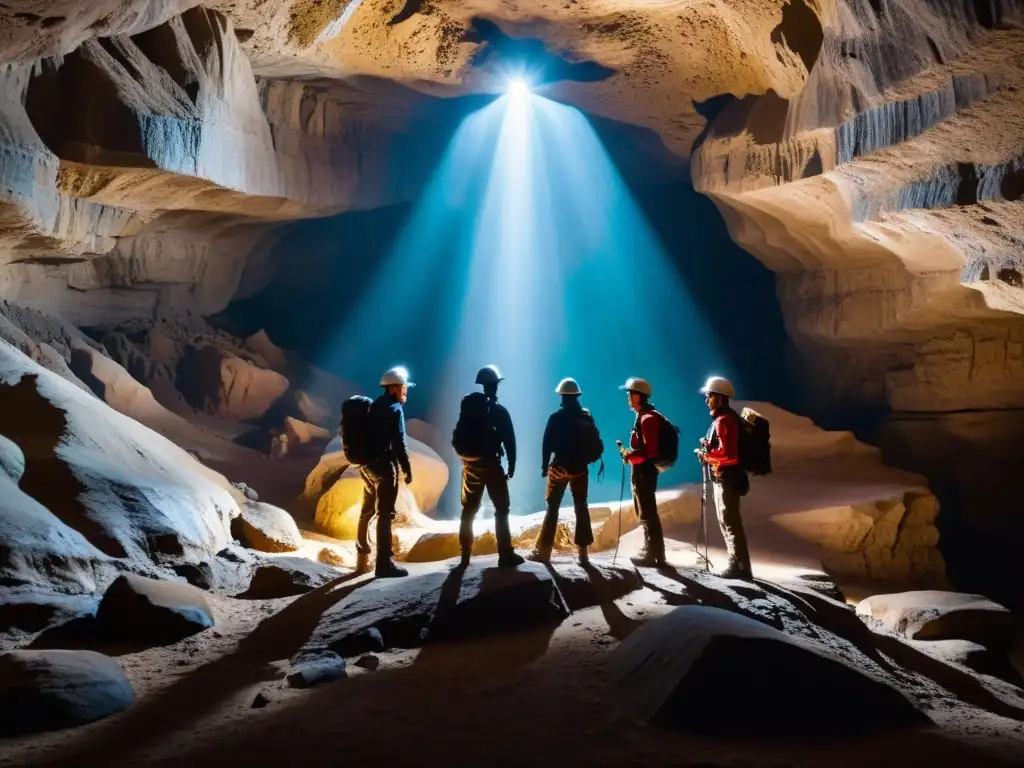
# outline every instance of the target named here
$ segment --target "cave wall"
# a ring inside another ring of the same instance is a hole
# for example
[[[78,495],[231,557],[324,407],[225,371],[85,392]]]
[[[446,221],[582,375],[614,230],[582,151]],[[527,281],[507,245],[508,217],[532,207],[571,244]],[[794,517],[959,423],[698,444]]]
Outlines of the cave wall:
[[[792,99],[769,93],[711,103],[712,119],[692,162],[694,181],[722,210],[735,240],[778,274],[777,288],[808,413],[825,425],[851,427],[882,447],[886,460],[925,474],[943,502],[943,541],[953,573],[966,585],[1006,594],[1010,574],[1020,582],[1014,554],[1024,536],[1024,513],[1014,480],[1022,467],[1024,395],[1024,294],[1021,281],[1024,240],[1021,171],[1024,166],[1024,35],[1020,28],[1024,3],[943,1],[939,2],[844,3],[805,15],[799,28],[818,43],[804,89]]]

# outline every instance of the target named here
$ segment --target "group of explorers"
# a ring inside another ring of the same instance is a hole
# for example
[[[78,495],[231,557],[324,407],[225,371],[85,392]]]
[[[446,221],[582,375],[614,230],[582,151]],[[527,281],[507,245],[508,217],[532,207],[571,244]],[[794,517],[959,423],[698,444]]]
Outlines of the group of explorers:
[[[407,486],[413,479],[407,448],[403,407],[412,384],[404,366],[387,370],[379,381],[384,392],[374,400],[356,395],[343,403],[341,423],[342,446],[348,460],[358,467],[365,487],[357,534],[358,571],[370,570],[369,525],[377,516],[375,574],[379,577],[402,577],[409,573],[393,562],[391,525],[395,514],[400,471]],[[474,538],[473,523],[486,491],[493,505],[499,567],[517,567],[525,559],[514,551],[509,521],[510,503],[508,483],[516,471],[516,439],[509,411],[497,401],[498,384],[504,380],[496,366],[490,364],[478,371],[476,382],[483,390],[464,396],[451,444],[463,462],[461,497],[462,509],[459,534],[462,567],[469,566]],[[729,561],[717,575],[752,581],[750,556],[740,512],[740,498],[749,491],[748,470],[754,474],[770,472],[766,419],[748,408],[739,414],[729,405],[735,390],[728,379],[712,376],[701,390],[713,421],[694,453],[704,466],[705,494],[710,487]],[[543,436],[541,473],[547,480],[545,517],[529,560],[547,564],[553,548],[561,502],[567,488],[571,491],[576,519],[575,538],[580,564],[588,564],[588,549],[594,541],[588,502],[589,465],[600,460],[605,448],[591,413],[580,404],[581,390],[575,379],[565,378],[556,386],[562,406],[549,417]],[[677,461],[678,429],[652,404],[652,384],[641,378],[629,378],[620,388],[627,393],[629,407],[636,413],[628,448],[616,441],[622,461],[630,466],[633,507],[643,527],[644,547],[632,560],[637,566],[666,567],[665,541],[656,499],[659,474]]]

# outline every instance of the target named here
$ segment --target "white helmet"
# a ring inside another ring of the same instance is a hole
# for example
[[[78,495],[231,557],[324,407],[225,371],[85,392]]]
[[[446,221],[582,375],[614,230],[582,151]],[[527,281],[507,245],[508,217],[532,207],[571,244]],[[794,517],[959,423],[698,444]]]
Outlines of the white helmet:
[[[649,382],[644,379],[636,377],[632,377],[626,380],[624,385],[620,386],[619,389],[642,394],[648,397],[652,396],[652,388]]]
[[[581,391],[577,382],[572,378],[566,378],[561,380],[556,388],[555,393],[562,395],[581,395]]]
[[[382,376],[379,384],[384,387],[392,385],[403,385],[414,388],[415,384],[409,381],[409,371],[403,366],[397,366],[386,371]]]
[[[477,384],[491,384],[499,382],[504,379],[496,365],[487,365],[478,371],[475,382]]]
[[[707,379],[705,384],[700,391],[705,394],[715,393],[732,399],[735,395],[735,391],[733,386],[729,380],[722,377],[712,376]]]

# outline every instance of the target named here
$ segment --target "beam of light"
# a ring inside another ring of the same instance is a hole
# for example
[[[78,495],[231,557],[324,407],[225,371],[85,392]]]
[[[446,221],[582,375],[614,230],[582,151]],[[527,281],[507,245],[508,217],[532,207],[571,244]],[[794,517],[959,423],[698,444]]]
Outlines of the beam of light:
[[[341,312],[345,319],[338,340],[328,351],[325,367],[369,380],[400,357],[421,386],[411,392],[407,413],[425,415],[445,438],[452,433],[462,395],[479,388],[472,383],[478,367],[496,363],[506,377],[499,389],[499,399],[512,413],[519,445],[518,471],[511,485],[514,513],[534,512],[545,505],[539,445],[547,417],[560,403],[552,389],[560,378],[573,375],[581,384],[584,405],[593,411],[605,441],[609,480],[602,488],[591,481],[591,502],[606,501],[618,496],[619,462],[613,441],[628,440],[634,417],[618,387],[628,376],[643,376],[654,384],[654,403],[681,428],[680,463],[662,477],[662,486],[699,478],[699,467],[688,455],[709,421],[698,389],[709,372],[729,373],[713,330],[713,320],[700,317],[686,289],[589,122],[579,111],[531,93],[511,83],[507,94],[467,117],[456,131],[441,162],[369,289]],[[442,513],[457,514],[461,466],[454,454],[446,455],[453,476]],[[687,258],[714,258],[714,254],[693,254]],[[715,287],[726,296],[729,285]]]

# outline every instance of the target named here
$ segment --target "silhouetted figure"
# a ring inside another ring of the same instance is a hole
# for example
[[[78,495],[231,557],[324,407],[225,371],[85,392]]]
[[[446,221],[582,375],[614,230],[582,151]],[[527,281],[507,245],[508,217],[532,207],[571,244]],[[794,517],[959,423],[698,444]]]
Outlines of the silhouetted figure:
[[[495,532],[499,553],[499,566],[517,566],[524,561],[513,549],[509,524],[510,502],[508,482],[514,475],[516,462],[516,444],[513,426],[508,410],[496,402],[498,385],[503,378],[495,365],[489,365],[479,370],[475,383],[482,385],[483,393],[470,393],[463,398],[458,422],[453,433],[452,445],[463,461],[462,488],[462,509],[459,538],[463,567],[469,564],[473,541],[473,522],[486,490],[495,508]],[[502,468],[501,457],[507,455],[508,473]]]
[[[624,460],[631,465],[631,486],[634,508],[641,521],[644,535],[644,547],[639,555],[631,558],[636,566],[659,567],[666,565],[664,535],[657,507],[656,495],[659,471],[656,463],[659,453],[659,440],[665,420],[655,409],[650,400],[652,389],[650,383],[640,378],[631,378],[619,388],[627,391],[629,406],[636,414],[628,451],[619,443],[620,452]]]
[[[753,581],[749,551],[740,512],[740,498],[749,491],[749,479],[740,459],[741,416],[731,407],[730,402],[735,393],[732,383],[722,377],[710,377],[702,389],[713,421],[705,437],[701,440],[702,450],[698,452],[698,458],[709,467],[714,502],[728,557],[727,565],[718,575],[724,578],[736,578]]]
[[[408,571],[395,565],[392,558],[392,522],[396,513],[396,504],[399,485],[399,467],[404,474],[405,484],[411,484],[412,476],[407,448],[403,405],[406,401],[408,388],[416,385],[409,381],[408,371],[403,366],[388,370],[382,377],[380,383],[385,390],[370,406],[368,418],[368,431],[372,460],[360,466],[360,474],[364,484],[363,501],[357,531],[357,570],[366,571],[371,550],[368,539],[369,522],[377,514],[376,540],[377,551],[375,574],[379,577],[400,577],[408,575]]]
[[[542,476],[547,478],[546,513],[534,550],[529,559],[539,562],[549,562],[557,526],[559,509],[567,487],[571,490],[576,518],[574,542],[577,546],[581,564],[588,562],[588,548],[594,540],[588,503],[588,465],[601,458],[603,446],[595,421],[589,411],[580,405],[581,391],[575,379],[562,379],[555,391],[562,396],[561,407],[549,417],[542,441]]]

